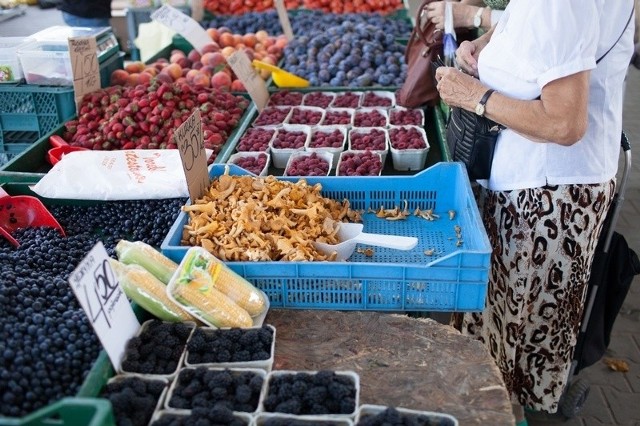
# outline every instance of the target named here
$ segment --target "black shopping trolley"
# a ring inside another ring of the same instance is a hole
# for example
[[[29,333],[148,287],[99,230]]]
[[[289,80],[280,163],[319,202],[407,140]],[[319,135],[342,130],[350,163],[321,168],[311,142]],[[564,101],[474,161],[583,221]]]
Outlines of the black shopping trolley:
[[[581,378],[573,380],[573,376],[584,368],[593,364],[602,358],[609,344],[612,327],[628,291],[634,276],[640,273],[640,262],[636,253],[628,246],[624,236],[615,231],[616,224],[624,199],[631,162],[630,144],[623,131],[621,141],[625,163],[622,177],[619,183],[617,192],[607,215],[595,253],[587,293],[586,304],[567,384],[559,406],[560,411],[566,418],[573,418],[581,411],[589,393],[590,387],[588,382]]]

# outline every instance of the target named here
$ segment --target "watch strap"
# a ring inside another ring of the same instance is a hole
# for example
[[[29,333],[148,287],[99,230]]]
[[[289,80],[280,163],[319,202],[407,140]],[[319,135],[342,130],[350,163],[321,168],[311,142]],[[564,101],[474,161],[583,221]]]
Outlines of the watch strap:
[[[482,112],[484,112],[480,115],[484,116],[484,114],[485,106],[489,98],[495,91],[495,89],[488,89],[484,94],[478,103],[478,106],[482,106]]]

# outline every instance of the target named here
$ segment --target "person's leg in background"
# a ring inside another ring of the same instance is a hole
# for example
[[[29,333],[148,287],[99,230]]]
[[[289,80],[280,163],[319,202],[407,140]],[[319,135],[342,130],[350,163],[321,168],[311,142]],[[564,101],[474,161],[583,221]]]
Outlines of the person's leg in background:
[[[75,27],[103,27],[110,26],[109,18],[85,18],[73,15],[66,12],[62,11],[63,20],[67,25]]]

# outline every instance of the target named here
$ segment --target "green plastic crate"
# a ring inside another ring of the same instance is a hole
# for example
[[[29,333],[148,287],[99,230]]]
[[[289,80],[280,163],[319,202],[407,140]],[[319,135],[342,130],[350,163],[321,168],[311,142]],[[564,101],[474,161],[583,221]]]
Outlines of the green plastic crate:
[[[32,414],[19,419],[4,418],[0,417],[0,424],[11,426],[116,426],[112,411],[110,402],[105,399],[89,398],[64,398],[57,402],[32,413]]]

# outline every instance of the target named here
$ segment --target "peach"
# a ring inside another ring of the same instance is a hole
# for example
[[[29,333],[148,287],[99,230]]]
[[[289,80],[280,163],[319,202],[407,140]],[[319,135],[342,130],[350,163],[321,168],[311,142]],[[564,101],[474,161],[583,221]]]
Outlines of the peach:
[[[216,52],[220,50],[220,47],[218,43],[216,42],[211,42],[213,43],[206,44],[202,49],[202,54],[212,52]]]
[[[227,58],[237,51],[233,48],[235,47],[227,46],[229,47],[225,47],[221,50],[221,54],[222,54],[224,58]]]
[[[127,82],[129,74],[126,70],[118,69],[113,71],[110,77],[110,84],[113,85],[125,85]]]
[[[221,64],[225,64],[226,62],[225,56],[222,53],[218,52],[212,52],[210,53],[205,53],[202,57],[202,63],[209,66],[214,67],[214,68]]]
[[[278,37],[276,40],[275,45],[281,49],[283,49],[287,46],[288,42],[289,41],[285,38],[287,37]]]
[[[229,89],[232,83],[231,77],[225,71],[220,71],[216,73],[211,77],[211,86],[215,88],[222,89]]]
[[[192,63],[188,58],[184,57],[182,58],[180,58],[176,63],[182,67],[183,69],[186,68],[191,68],[192,64]]]
[[[140,74],[138,73],[130,73],[127,79],[127,85],[134,86],[140,83]]]
[[[194,78],[192,83],[196,86],[206,87],[210,87],[211,83],[211,81],[207,75],[203,73],[199,72],[198,73]]]
[[[151,66],[147,66],[143,71],[153,76],[157,75],[159,71],[156,67]]]
[[[178,64],[174,63],[166,66],[162,71],[167,73],[175,80],[182,76],[182,67]]]
[[[220,35],[220,37],[219,42],[220,46],[225,47],[233,46],[235,45],[235,41],[233,35],[230,33],[224,33]]]
[[[243,43],[248,47],[249,47],[253,48],[256,44],[258,41],[256,35],[253,33],[248,33],[244,35],[243,34],[242,38]]]
[[[219,39],[219,33],[218,29],[214,28],[210,28],[206,29],[207,34],[211,37],[212,41],[217,42]]]
[[[233,34],[233,39],[234,43],[232,44],[237,45],[243,42],[243,36],[240,34]]]
[[[173,51],[176,53],[172,53],[169,58],[169,62],[172,63],[178,63],[178,61],[184,58],[186,58],[186,55],[181,51]]]
[[[153,78],[155,76],[145,71],[144,71],[139,74],[139,82],[143,84],[150,83]]]
[[[238,92],[246,92],[246,89],[244,85],[241,80],[238,79],[233,81],[230,87],[231,91]]]
[[[192,63],[200,60],[201,59],[201,55],[196,49],[192,49],[187,55],[187,57]]]
[[[204,65],[200,70],[200,72],[204,73],[210,77],[215,73],[214,67],[212,67],[208,65]]]
[[[138,73],[142,71],[146,66],[143,62],[139,61],[135,61],[129,63],[125,65],[124,69],[129,73]]]
[[[260,30],[256,32],[255,35],[258,41],[263,42],[269,37],[268,33],[264,30]]]
[[[188,82],[189,81],[193,81],[194,77],[197,75],[202,74],[201,72],[195,69],[189,69],[191,70],[187,70],[187,72],[185,76]]]
[[[192,69],[198,70],[202,68],[203,67],[203,63],[200,61],[195,61],[192,65]]]
[[[157,81],[165,83],[172,83],[175,81],[174,80],[171,75],[170,75],[166,72],[162,71],[164,72],[160,72],[155,78],[157,79]]]

